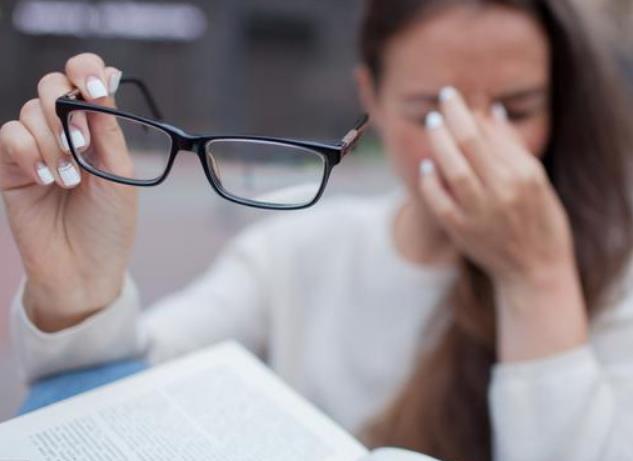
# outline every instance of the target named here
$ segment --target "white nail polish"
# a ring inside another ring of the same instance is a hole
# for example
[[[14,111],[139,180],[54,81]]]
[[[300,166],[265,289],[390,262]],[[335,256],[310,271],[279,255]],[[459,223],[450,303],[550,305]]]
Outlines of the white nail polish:
[[[38,176],[40,180],[43,185],[49,185],[54,182],[54,177],[51,172],[49,168],[42,162],[38,162],[36,165],[36,171]]]
[[[502,103],[494,103],[491,110],[493,116],[498,120],[503,121],[508,120],[508,116],[507,111],[505,107]]]
[[[440,90],[439,97],[440,101],[444,102],[449,100],[456,96],[457,92],[457,90],[453,87],[447,86],[449,87],[445,87]]]
[[[86,142],[85,138],[80,130],[75,129],[71,129],[71,136],[72,144],[75,149],[79,149],[86,146]]]
[[[89,95],[90,94],[91,98],[96,99],[104,97],[108,95],[107,89],[104,84],[99,78],[93,77],[89,77],[87,80],[86,85]]]
[[[58,171],[63,183],[67,187],[72,187],[80,183],[81,179],[79,173],[72,163],[67,161],[62,161],[58,167]]]
[[[435,171],[435,167],[433,161],[429,159],[424,159],[420,164],[420,173],[423,177],[433,173]]]
[[[108,91],[109,90],[110,95],[113,95],[118,89],[122,75],[121,71],[114,73],[110,78],[109,85]]]
[[[425,122],[426,126],[427,129],[432,130],[437,128],[443,125],[444,121],[443,122],[443,117],[439,112],[433,111],[427,115]]]
[[[85,138],[80,130],[76,129],[71,129],[71,135],[72,145],[75,149],[79,149],[87,145]],[[59,136],[60,146],[65,153],[70,153],[70,148],[68,140],[64,131]]]
[[[69,153],[70,151],[69,143],[67,138],[65,132],[62,131],[59,136],[59,140],[60,146],[63,152]]]

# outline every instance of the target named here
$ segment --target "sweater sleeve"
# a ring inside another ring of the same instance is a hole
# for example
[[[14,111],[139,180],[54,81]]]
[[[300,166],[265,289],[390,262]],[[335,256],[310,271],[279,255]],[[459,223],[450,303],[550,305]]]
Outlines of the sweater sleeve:
[[[246,231],[229,243],[206,272],[183,290],[168,296],[143,312],[137,289],[130,275],[126,275],[121,295],[112,304],[75,326],[55,333],[46,333],[38,329],[29,319],[21,302],[25,283],[24,279],[14,298],[11,309],[11,335],[23,379],[33,381],[43,376],[82,367],[130,357],[144,357],[151,363],[160,362],[215,342],[230,338],[239,341],[258,355],[263,355],[266,341],[267,304],[265,271],[268,249],[263,225],[258,225]]]
[[[592,323],[590,342],[582,347],[545,359],[519,363],[499,364],[494,367],[489,392],[489,403],[493,432],[494,459],[498,461],[548,461],[568,459],[578,461],[610,461],[633,459],[633,445],[630,435],[633,431],[633,298],[628,296],[617,306],[607,311]]]

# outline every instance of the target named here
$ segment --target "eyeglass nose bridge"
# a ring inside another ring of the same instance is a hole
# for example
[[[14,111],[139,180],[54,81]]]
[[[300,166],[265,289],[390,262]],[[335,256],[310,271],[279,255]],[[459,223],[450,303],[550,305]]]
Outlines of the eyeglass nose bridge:
[[[203,167],[214,188],[217,188],[216,184],[220,179],[220,169],[214,156],[207,152],[207,144],[210,138],[191,135],[181,132],[175,136],[174,143],[174,149],[176,157],[181,151],[190,153],[198,156],[203,164]]]
[[[185,133],[180,133],[174,140],[174,149],[176,152],[185,151],[197,155],[201,152],[203,152],[206,144],[205,138],[189,135]]]
[[[208,138],[189,135],[185,133],[180,133],[175,140],[175,149],[176,155],[183,151],[196,155],[203,161],[210,161],[213,172],[217,175],[219,171],[216,160],[213,155],[207,155],[207,148]]]

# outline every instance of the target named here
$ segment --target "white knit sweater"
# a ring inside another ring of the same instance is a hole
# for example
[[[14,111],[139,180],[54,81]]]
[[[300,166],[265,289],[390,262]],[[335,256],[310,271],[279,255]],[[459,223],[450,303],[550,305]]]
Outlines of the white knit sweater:
[[[77,326],[52,334],[42,333],[28,319],[21,304],[23,285],[17,293],[12,310],[12,332],[26,379],[31,380],[49,373],[133,355],[147,355],[153,364],[227,338],[235,338],[263,358],[283,379],[353,433],[395,396],[411,371],[419,348],[424,346],[430,314],[455,277],[454,268],[421,267],[404,261],[394,249],[391,228],[395,214],[403,199],[401,190],[376,199],[343,198],[300,212],[285,213],[249,228],[232,241],[205,273],[180,292],[174,293],[143,312],[134,283],[128,274],[122,294],[112,305]],[[610,461],[633,458],[633,295],[627,295],[592,323],[590,344],[557,356],[531,362],[495,365],[489,392],[489,405],[492,418],[495,459],[499,461],[539,460]]]

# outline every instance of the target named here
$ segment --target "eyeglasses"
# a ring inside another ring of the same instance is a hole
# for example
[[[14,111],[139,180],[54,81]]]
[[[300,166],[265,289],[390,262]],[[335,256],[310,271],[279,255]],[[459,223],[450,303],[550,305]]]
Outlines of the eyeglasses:
[[[133,186],[156,186],[166,179],[179,152],[186,151],[197,154],[209,183],[218,194],[229,201],[248,206],[267,209],[302,209],[314,205],[322,196],[333,168],[355,147],[370,122],[366,113],[341,140],[332,144],[290,139],[253,136],[193,135],[165,122],[146,85],[140,79],[127,77],[121,80],[121,85],[128,85],[138,91],[149,109],[152,119],[119,110],[115,106],[98,105],[84,101],[77,89],[57,99],[56,112],[61,120],[71,154],[83,170],[104,179]]]

